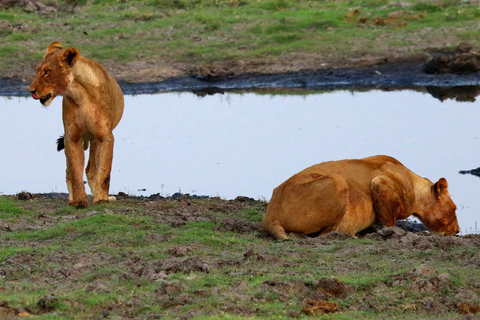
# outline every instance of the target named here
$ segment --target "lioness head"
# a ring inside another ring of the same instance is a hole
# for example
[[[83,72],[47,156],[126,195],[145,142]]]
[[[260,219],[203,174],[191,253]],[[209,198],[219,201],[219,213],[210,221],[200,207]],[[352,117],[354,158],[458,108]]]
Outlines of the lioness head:
[[[445,178],[442,178],[431,187],[431,200],[429,204],[427,204],[426,213],[423,217],[419,217],[421,221],[425,224],[430,231],[443,235],[456,235],[460,230],[455,210],[456,211],[457,208],[455,204],[452,200],[448,191],[448,184]]]
[[[79,56],[79,51],[75,48],[70,48],[63,50],[61,44],[58,42],[52,42],[48,48],[45,56],[37,67],[36,70],[36,74],[29,88],[33,98],[40,101],[44,106],[48,106],[55,97],[64,93],[68,88],[73,79],[71,75],[71,70]]]

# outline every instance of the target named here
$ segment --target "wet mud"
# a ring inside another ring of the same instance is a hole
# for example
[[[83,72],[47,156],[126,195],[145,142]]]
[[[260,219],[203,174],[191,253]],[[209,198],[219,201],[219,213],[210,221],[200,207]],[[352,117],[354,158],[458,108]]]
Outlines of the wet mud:
[[[298,89],[321,90],[358,89],[403,89],[415,87],[439,87],[443,88],[465,86],[480,86],[480,78],[477,73],[467,74],[426,74],[423,70],[424,66],[420,64],[416,65],[409,64],[379,65],[375,68],[353,69],[343,69],[321,70],[313,72],[296,72],[277,74],[268,74],[256,75],[252,74],[232,75],[212,80],[207,78],[195,76],[170,79],[157,83],[121,83],[123,89],[126,94],[152,93],[166,91],[189,91],[199,93],[213,93],[231,90],[274,89]]]
[[[407,63],[385,63],[373,67],[355,68],[342,68],[321,70],[306,72],[293,72],[270,74],[253,74],[249,73],[237,74],[227,72],[219,74],[193,74],[181,77],[171,78],[158,82],[136,82],[118,81],[123,91],[126,95],[147,94],[166,92],[191,92],[201,95],[220,93],[228,91],[255,90],[270,89],[270,90],[287,89],[320,90],[364,90],[368,89],[391,90],[412,89],[429,92],[432,96],[441,100],[450,99],[456,99],[462,101],[474,101],[479,92],[480,80],[480,75],[478,71],[460,73],[456,72],[426,73],[425,69],[427,64],[423,62]],[[28,81],[14,78],[0,78],[0,96],[27,96]]]

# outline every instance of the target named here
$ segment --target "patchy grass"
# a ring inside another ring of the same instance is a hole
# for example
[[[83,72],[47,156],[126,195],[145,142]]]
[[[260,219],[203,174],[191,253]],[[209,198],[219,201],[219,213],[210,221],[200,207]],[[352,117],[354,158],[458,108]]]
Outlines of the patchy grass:
[[[235,319],[288,319],[292,317],[309,318],[300,311],[307,300],[318,298],[317,285],[321,278],[335,278],[352,287],[352,291],[344,297],[327,297],[339,305],[339,312],[321,317],[325,319],[418,319],[454,318],[459,316],[458,302],[479,306],[480,277],[478,252],[479,236],[435,237],[430,235],[412,234],[386,239],[378,235],[356,239],[333,234],[318,238],[289,241],[275,241],[259,229],[258,222],[265,211],[266,203],[261,201],[227,201],[219,199],[192,200],[187,198],[177,201],[168,200],[124,199],[111,204],[77,210],[65,206],[67,199],[49,199],[37,196],[27,202],[4,196],[0,198],[0,228],[5,229],[0,234],[0,300],[18,312],[26,312],[36,319],[156,318]],[[416,271],[422,264],[428,272]]]
[[[480,9],[477,3],[445,0],[434,1],[414,0],[401,2],[353,0],[314,1],[272,0],[265,1],[249,0],[204,0],[82,1],[56,0],[57,12],[46,16],[39,13],[28,13],[18,7],[0,11],[0,20],[7,21],[15,28],[2,36],[4,40],[0,44],[0,70],[8,74],[18,74],[18,68],[33,68],[50,42],[58,39],[66,46],[75,46],[85,55],[115,68],[115,64],[128,64],[136,61],[161,62],[166,65],[186,65],[191,67],[230,60],[252,63],[265,63],[300,56],[316,57],[326,63],[336,59],[358,59],[370,56],[409,55],[434,48],[452,48],[462,41],[468,41],[478,45]]]
[[[0,212],[3,216],[1,217],[7,217],[13,215],[17,215],[27,212],[18,206],[17,206],[12,197],[5,197],[0,197]]]

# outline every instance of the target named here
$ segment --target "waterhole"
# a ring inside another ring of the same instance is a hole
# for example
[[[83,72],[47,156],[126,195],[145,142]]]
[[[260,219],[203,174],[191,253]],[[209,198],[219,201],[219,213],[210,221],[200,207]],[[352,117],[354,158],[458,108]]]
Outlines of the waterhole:
[[[126,96],[124,117],[114,132],[115,144],[110,193],[124,192],[131,195],[149,195],[157,193],[167,196],[177,192],[213,196],[231,199],[240,195],[269,201],[274,188],[295,173],[311,165],[325,161],[382,154],[393,156],[414,172],[433,181],[443,177],[448,180],[450,192],[458,207],[457,213],[463,233],[475,232],[479,206],[477,200],[480,189],[480,177],[458,172],[480,167],[480,135],[478,102],[459,102],[453,99],[440,100],[425,92],[405,90],[389,92],[374,90],[363,92],[348,91],[312,92],[293,91],[287,94],[229,93],[201,96],[190,93],[169,93],[149,95]],[[22,191],[39,193],[66,192],[64,152],[56,152],[56,139],[63,134],[61,115],[61,98],[57,97],[49,107],[45,108],[31,98],[19,97],[0,97],[0,129],[2,140],[0,147],[0,194],[15,194]]]

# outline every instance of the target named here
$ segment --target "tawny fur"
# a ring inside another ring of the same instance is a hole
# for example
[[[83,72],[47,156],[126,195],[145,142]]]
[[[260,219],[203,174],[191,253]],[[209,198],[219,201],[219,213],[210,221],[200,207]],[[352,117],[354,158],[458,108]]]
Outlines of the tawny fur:
[[[63,95],[63,121],[65,133],[64,144],[67,163],[66,180],[69,193],[69,204],[79,208],[87,206],[87,197],[83,181],[84,155],[84,148],[90,147],[90,153],[86,171],[88,183],[92,193],[94,204],[111,200],[108,196],[113,155],[114,137],[112,131],[118,124],[123,114],[124,106],[123,94],[118,84],[104,69],[101,65],[80,55],[78,49],[74,48],[62,49],[60,42],[53,42],[48,48],[45,56],[37,67],[35,76],[29,88],[33,98],[40,100],[43,105],[48,106],[57,95]]]
[[[443,177],[435,185],[431,181],[415,174],[394,158],[386,156],[373,156],[368,158],[325,162],[310,167],[296,174],[274,189],[273,194],[261,223],[262,229],[278,239],[288,239],[287,233],[314,234],[325,234],[329,232],[336,231],[353,235],[378,222],[385,226],[395,226],[398,219],[405,219],[412,215],[418,217],[430,231],[444,235],[452,235],[459,232],[455,205],[451,199],[447,189],[448,183]]]

